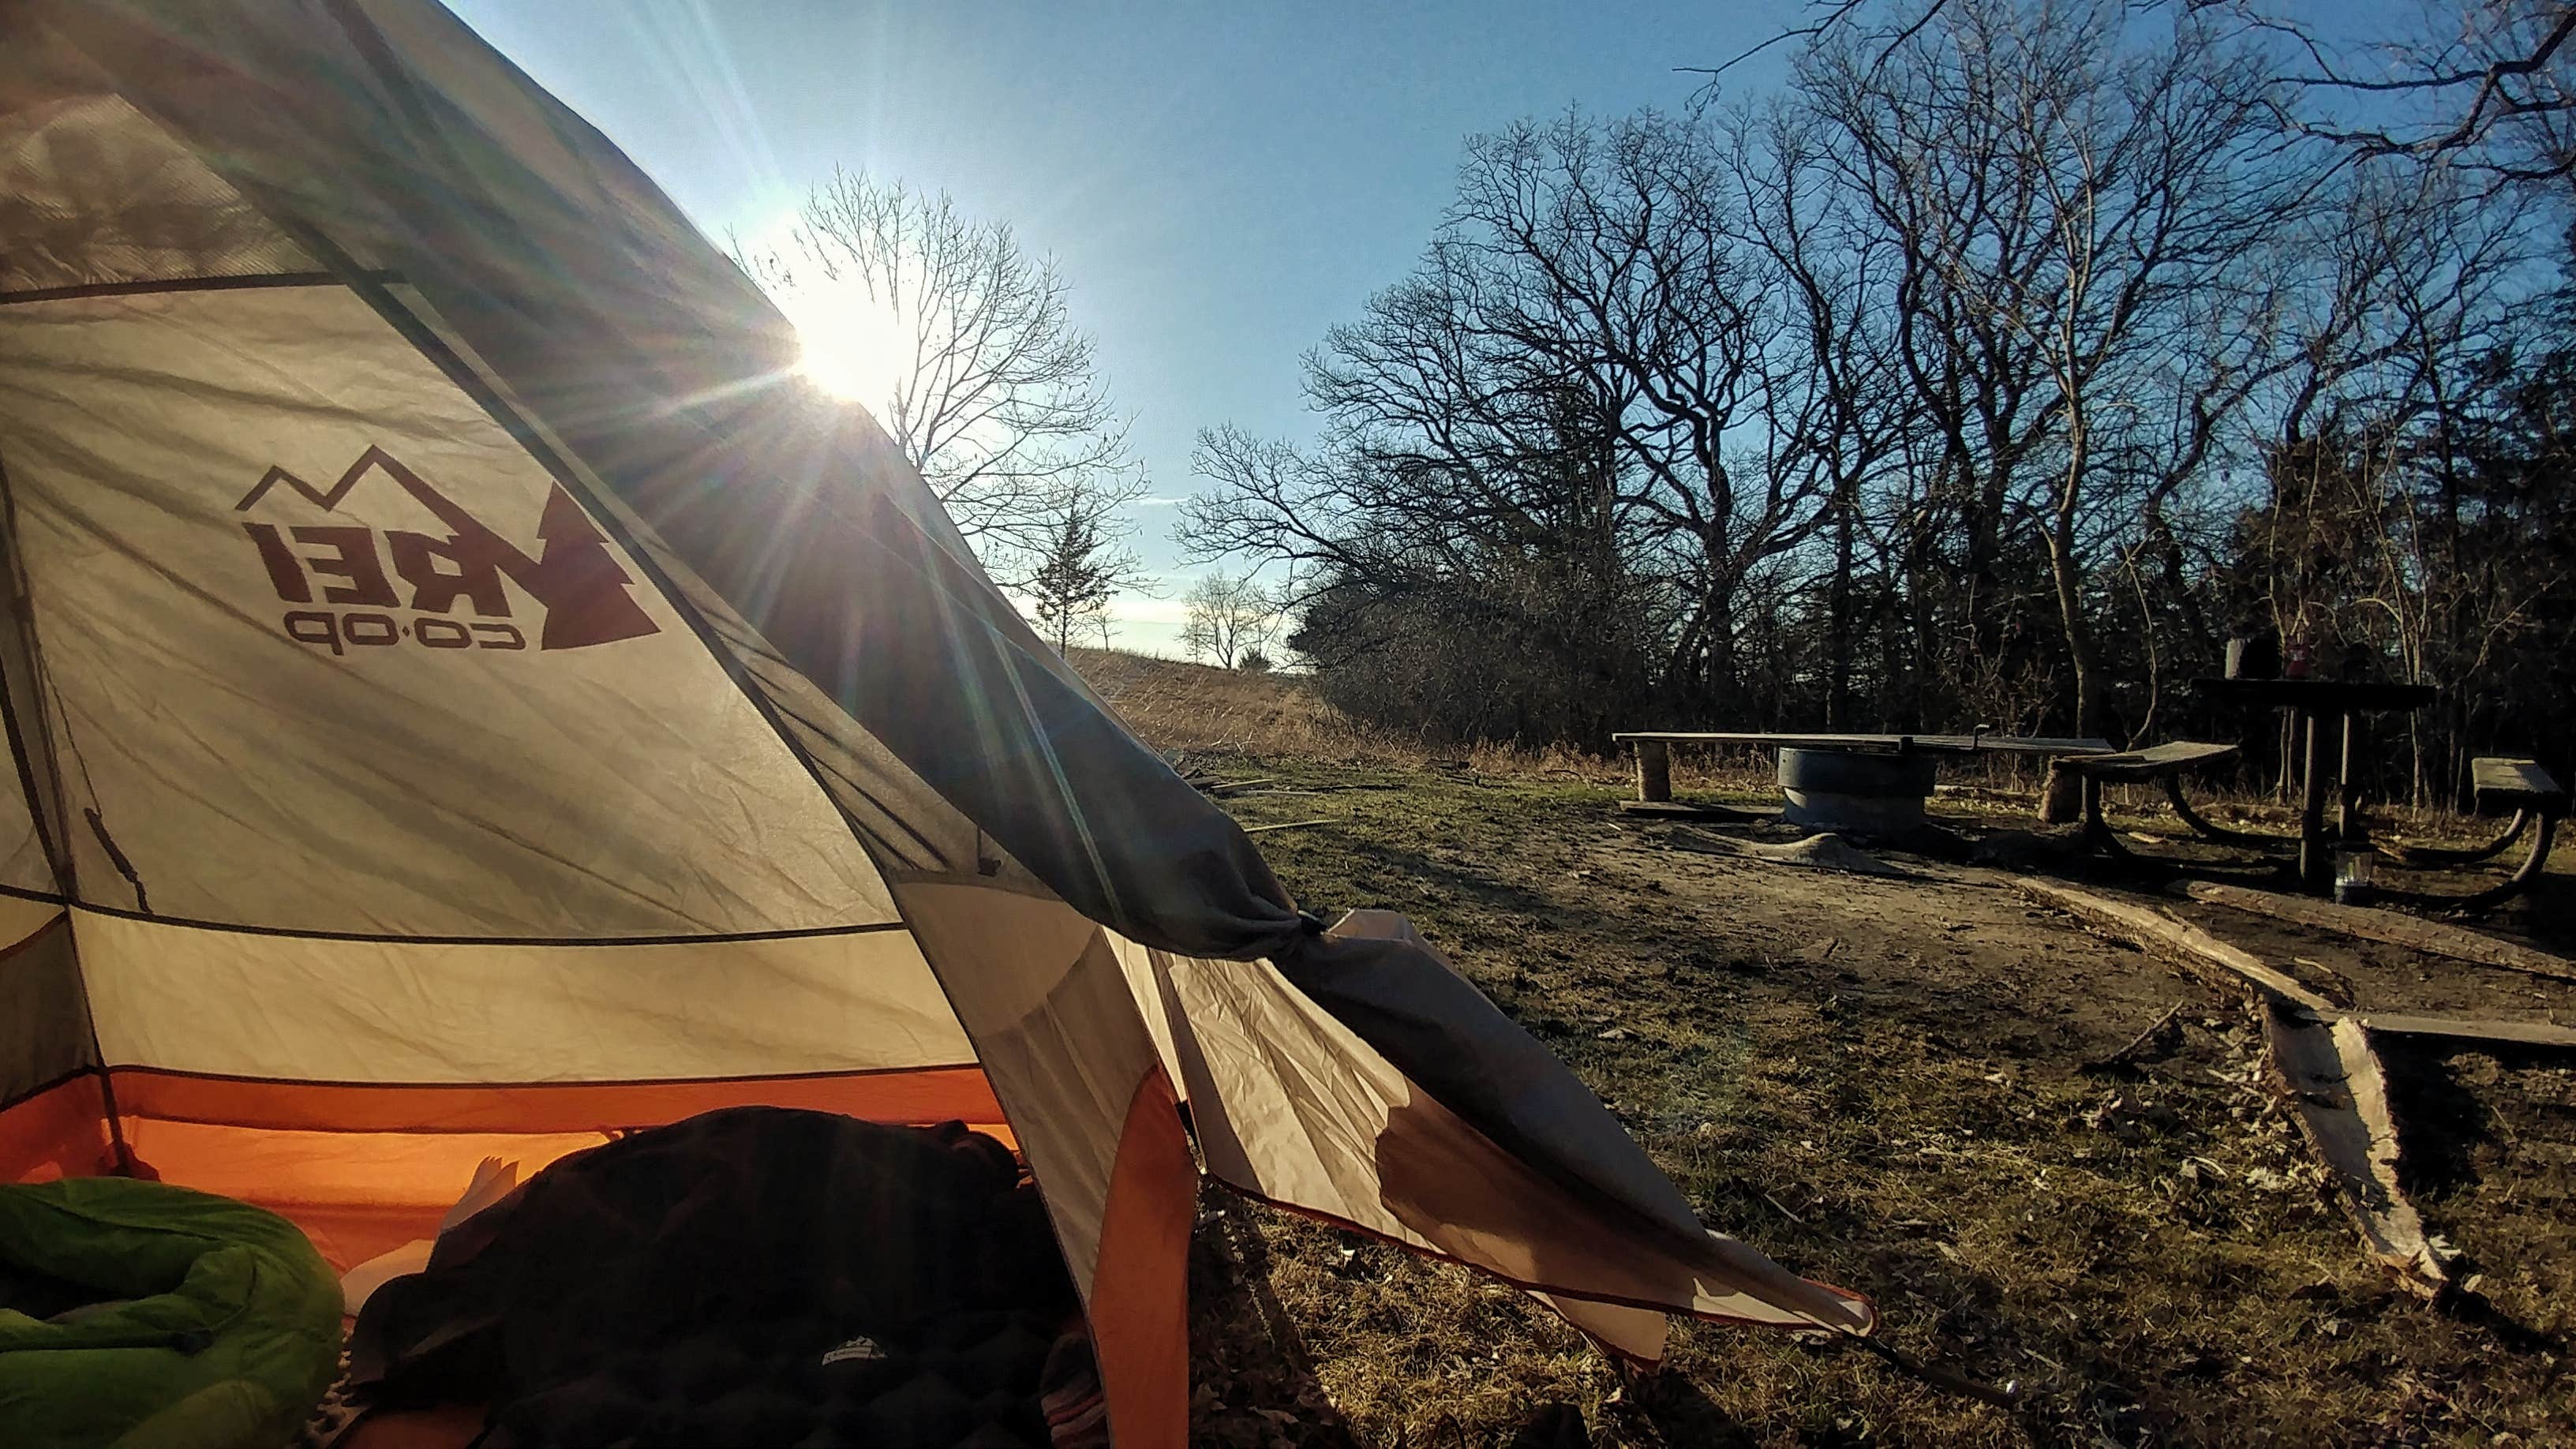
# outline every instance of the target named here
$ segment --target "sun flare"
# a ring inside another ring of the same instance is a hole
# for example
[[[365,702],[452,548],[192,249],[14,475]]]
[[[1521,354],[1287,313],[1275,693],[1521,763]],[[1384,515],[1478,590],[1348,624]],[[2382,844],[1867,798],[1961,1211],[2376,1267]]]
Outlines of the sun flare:
[[[825,284],[781,299],[800,341],[800,372],[818,388],[836,397],[875,408],[887,405],[911,353],[907,331],[896,309],[853,284]]]

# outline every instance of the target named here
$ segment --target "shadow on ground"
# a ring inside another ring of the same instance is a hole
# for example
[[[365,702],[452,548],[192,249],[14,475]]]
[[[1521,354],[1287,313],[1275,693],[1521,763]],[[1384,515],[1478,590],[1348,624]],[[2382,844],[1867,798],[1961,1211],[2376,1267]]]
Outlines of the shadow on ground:
[[[1466,975],[1583,1076],[1691,1197],[1702,1218],[1801,1272],[1870,1294],[1897,1347],[2027,1395],[2013,1414],[1931,1390],[1863,1353],[1713,1325],[1677,1325],[1666,1373],[1630,1384],[1547,1311],[1511,1289],[1217,1195],[1209,1199],[1192,1276],[1204,1443],[1499,1446],[1552,1404],[1574,1406],[1597,1445],[2370,1442],[2560,1440],[2576,1433],[2576,1403],[2558,1371],[2576,1292],[2576,1066],[2465,1054],[2391,1054],[2419,1204],[2479,1285],[2446,1311],[2405,1298],[2367,1260],[2260,1068],[2259,1031],[2238,1003],[2036,905],[1993,869],[1900,857],[1922,879],[1890,882],[1695,851],[1615,809],[1613,787],[1413,777],[1404,790],[1333,795],[1329,767],[1261,766],[1324,794],[1227,802],[1254,823],[1332,816],[1332,824],[1263,836],[1263,852],[1311,908],[1380,905],[1405,911]],[[2379,1009],[2576,1011],[2576,993],[2557,984],[2282,934],[2239,912],[2209,928]],[[2567,941],[2568,880],[2558,876],[2489,925],[2545,946]],[[2171,1012],[2174,1041],[2121,1074],[2085,1072]],[[2027,817],[1946,819],[1974,849]],[[2062,863],[2064,840],[2031,834],[2021,847]]]

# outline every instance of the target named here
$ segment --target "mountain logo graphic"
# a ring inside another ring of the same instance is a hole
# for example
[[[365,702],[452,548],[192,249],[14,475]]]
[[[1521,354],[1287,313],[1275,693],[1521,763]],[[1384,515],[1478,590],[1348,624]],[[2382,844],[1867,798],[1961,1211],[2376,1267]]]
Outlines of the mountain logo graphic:
[[[281,487],[333,515],[361,481],[379,475],[401,488],[448,531],[442,534],[335,523],[291,524],[245,520],[243,526],[280,602],[292,605],[281,621],[287,637],[343,655],[353,648],[389,646],[405,640],[432,649],[526,650],[529,622],[534,623],[538,651],[585,648],[658,633],[658,627],[632,596],[632,581],[595,525],[560,484],[554,486],[536,523],[534,557],[479,520],[381,447],[371,445],[325,490],[280,467],[273,465],[236,505],[236,513],[251,512]],[[533,622],[517,617],[508,582],[536,604],[540,617]]]

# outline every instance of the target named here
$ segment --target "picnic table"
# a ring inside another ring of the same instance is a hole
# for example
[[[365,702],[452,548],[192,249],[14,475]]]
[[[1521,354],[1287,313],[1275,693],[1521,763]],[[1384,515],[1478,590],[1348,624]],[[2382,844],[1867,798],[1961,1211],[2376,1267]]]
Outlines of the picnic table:
[[[2340,843],[2358,843],[2366,837],[2354,769],[2360,717],[2369,713],[2412,712],[2434,702],[2438,693],[2431,685],[2300,678],[2243,679],[2205,678],[2191,681],[2194,693],[2219,702],[2289,710],[2304,754],[2298,873],[2303,888],[2320,895],[2331,891],[2335,848]],[[2336,822],[2330,832],[2325,819],[2327,777],[2326,729],[2329,721],[2340,721],[2340,746],[2332,772],[2338,802]]]
[[[1922,823],[1922,803],[1932,792],[1939,760],[2003,754],[2042,758],[2113,753],[2113,745],[2102,739],[2010,736],[1981,731],[1968,734],[1902,734],[1642,731],[1614,733],[1613,741],[1629,743],[1636,753],[1639,802],[1670,802],[1669,751],[1673,744],[1746,744],[1770,746],[1779,751],[1778,779],[1787,802],[1781,817],[1791,823],[1826,828],[1890,828]]]

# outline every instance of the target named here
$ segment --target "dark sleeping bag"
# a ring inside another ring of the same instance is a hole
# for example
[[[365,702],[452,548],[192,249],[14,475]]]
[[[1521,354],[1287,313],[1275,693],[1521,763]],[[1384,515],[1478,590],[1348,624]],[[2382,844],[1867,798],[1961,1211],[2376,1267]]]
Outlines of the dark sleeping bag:
[[[567,1156],[440,1238],[426,1271],[385,1284],[367,1303],[352,1337],[352,1386],[363,1402],[399,1408],[458,1401],[490,1404],[485,1449],[681,1445],[880,1446],[884,1449],[1042,1449],[1050,1440],[1038,1397],[1049,1354],[1081,1354],[1075,1293],[1036,1192],[1001,1143],[954,1123],[931,1129],[891,1127],[819,1112],[749,1107],[710,1113]]]

